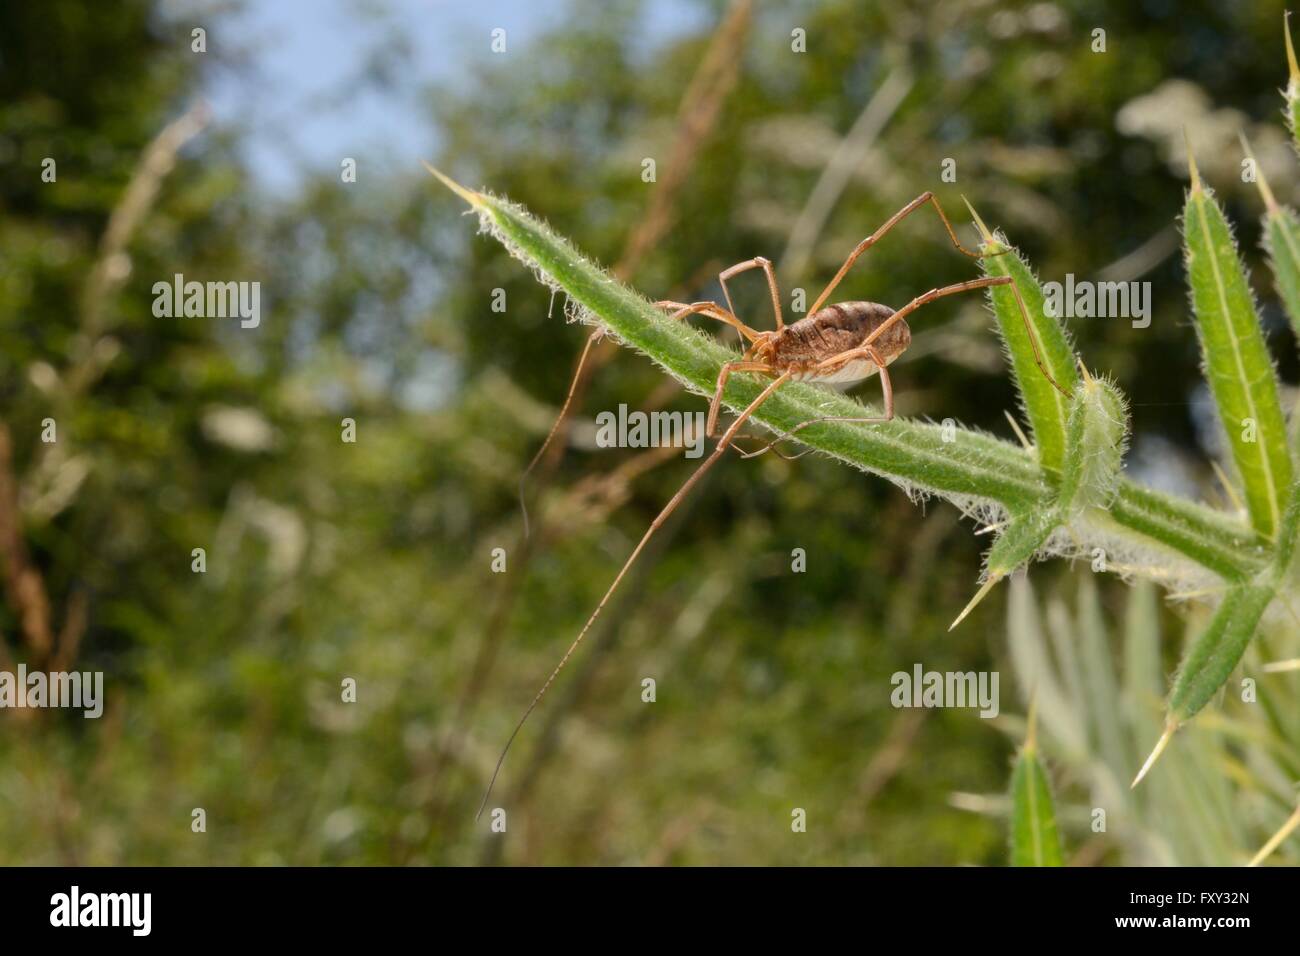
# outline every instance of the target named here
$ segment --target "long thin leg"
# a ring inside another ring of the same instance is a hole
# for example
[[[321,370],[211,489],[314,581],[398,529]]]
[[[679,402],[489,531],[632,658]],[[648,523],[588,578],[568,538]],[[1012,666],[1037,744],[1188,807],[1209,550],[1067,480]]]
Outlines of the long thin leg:
[[[714,395],[711,401],[707,421],[705,435],[707,439],[713,437],[724,391],[731,374],[738,372],[772,372],[772,367],[766,363],[751,361],[743,359],[724,364],[720,370]]]
[[[905,217],[928,203],[933,205],[956,249],[969,257],[977,259],[982,258],[980,254],[967,249],[960,243],[950,222],[942,209],[936,196],[931,192],[927,191],[910,202],[895,214],[885,223],[855,247],[837,273],[809,310],[810,315],[816,312],[825,302],[847,273],[858,258],[869,248],[882,238]]]
[[[674,310],[668,318],[673,321],[679,321],[692,314],[701,314],[725,323],[734,328],[749,342],[755,341],[761,334],[744,323],[732,312],[722,309],[716,302],[702,301],[689,304],[665,300],[653,303],[657,307]]]
[[[765,272],[773,305],[776,323],[776,330],[780,331],[784,326],[779,289],[773,266],[770,260],[763,257],[756,258],[739,263],[725,270],[718,276],[729,308],[734,315],[735,311],[726,283],[727,279],[754,268],[762,268]]]
[[[714,433],[723,393],[730,375],[735,372],[771,372],[772,368],[768,364],[749,360],[753,349],[748,349],[739,360],[724,364],[720,370],[714,394],[710,404],[706,428],[705,437],[712,437]],[[696,311],[724,321],[735,318],[733,314],[725,318],[713,315],[708,309],[719,309],[715,303],[700,302],[683,308],[671,317],[675,319]],[[743,328],[742,335],[752,335],[751,343],[763,336],[739,322],[738,328]],[[680,304],[668,302],[660,302],[655,305],[672,307]]]
[[[1036,364],[1047,380],[1062,394],[1069,398],[1071,393],[1058,383],[1044,363],[1040,347],[1029,317],[1027,307],[1012,276],[992,276],[967,281],[931,290],[914,299],[883,322],[863,341],[862,346],[870,345],[886,331],[909,314],[924,305],[941,297],[977,289],[1009,284],[1018,306],[1034,356]]]
[[[787,370],[773,380],[741,413],[723,435],[712,453],[691,475],[653,521],[605,593],[600,602],[528,707],[508,739],[500,755],[476,817],[481,816],[510,747],[523,725],[546,693],[592,626],[616,589],[658,528],[664,523],[690,491],[716,462],[721,458],[744,423],[776,390],[790,378],[791,373]]]
[[[591,350],[604,334],[602,329],[591,333],[578,360],[565,400],[546,438],[520,477],[518,491],[525,539],[530,536],[530,525],[526,500],[526,485],[534,469],[544,458],[555,437],[566,420],[575,394]],[[679,320],[690,314],[703,314],[732,326],[749,342],[755,341],[761,335],[739,320],[733,313],[728,313],[714,302],[700,302],[687,304],[665,300],[654,304],[659,307],[670,308],[676,310],[670,319]]]
[[[519,486],[519,497],[525,539],[529,536],[530,530],[525,491],[527,480],[534,469],[544,457],[555,436],[567,418],[569,409],[591,350],[603,335],[603,330],[598,329],[589,336],[578,361],[564,402],[550,430],[543,443],[520,477]]]

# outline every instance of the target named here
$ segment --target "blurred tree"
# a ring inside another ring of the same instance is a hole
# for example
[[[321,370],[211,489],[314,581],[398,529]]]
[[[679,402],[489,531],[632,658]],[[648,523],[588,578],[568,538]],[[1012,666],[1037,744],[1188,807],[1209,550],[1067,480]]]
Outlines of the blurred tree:
[[[692,463],[595,448],[590,416],[623,402],[699,411],[640,360],[618,352],[591,382],[554,481],[535,495],[543,531],[525,575],[492,575],[489,552],[518,540],[517,480],[556,412],[583,338],[545,288],[474,230],[422,171],[343,186],[331,169],[287,195],[264,195],[238,156],[242,129],[207,129],[185,146],[122,248],[105,258],[103,241],[151,142],[195,102],[209,60],[189,53],[189,28],[160,3],[0,5],[0,421],[11,434],[20,537],[49,594],[55,629],[85,595],[79,662],[106,671],[111,703],[104,720],[0,714],[0,858],[30,863],[615,862],[999,863],[1005,852],[1001,825],[954,808],[952,794],[1002,792],[1012,746],[965,712],[900,713],[888,705],[891,673],[923,660],[929,670],[993,669],[1006,662],[999,596],[951,637],[944,630],[975,582],[979,548],[950,509],[919,510],[895,489],[824,461],[764,459],[719,468],[513,753],[502,784],[512,799],[509,843],[485,846],[471,816],[499,745],[634,541]],[[1272,148],[1282,79],[1281,4],[1030,2],[899,5],[832,1],[756,8],[733,93],[701,137],[663,235],[628,275],[649,297],[716,298],[718,270],[758,254],[781,263],[783,289],[815,295],[854,243],[926,188],[961,222],[963,193],[1051,278],[1113,276],[1153,282],[1152,325],[1081,319],[1072,326],[1091,365],[1115,373],[1134,401],[1135,462],[1150,479],[1209,483],[1200,466],[1174,467],[1207,440],[1194,415],[1197,358],[1172,230],[1184,187],[1168,131],[1187,121],[1205,169],[1253,249],[1258,199],[1232,178],[1235,147],[1218,136],[1240,114],[1279,195],[1294,197],[1297,179]],[[428,91],[428,116],[448,171],[527,204],[602,263],[617,264],[668,175],[684,97],[712,41],[711,28],[644,43],[644,3],[574,4],[565,22],[504,57],[472,57],[455,83]],[[1015,402],[983,304],[974,298],[929,309],[896,376],[900,414],[952,418],[1004,434]],[[843,285],[843,295],[897,304],[932,286],[973,274],[934,222],[916,220],[889,237]],[[152,284],[173,276],[262,282],[263,322],[154,318]],[[470,722],[455,709],[493,629],[501,638]],[[19,607],[5,596],[0,633],[13,656],[27,660]],[[758,324],[768,321],[761,281],[737,282],[737,306]],[[1280,357],[1293,351],[1269,290],[1259,289]],[[808,810],[809,832],[790,842],[790,806]],[[57,452],[40,442],[41,421],[58,419]],[[209,833],[190,832],[191,810],[206,808]],[[645,676],[659,680],[653,706],[638,697]],[[43,158],[57,159],[58,182],[41,182]],[[356,444],[340,441],[342,418],[357,421]],[[206,548],[207,573],[190,571],[194,547]],[[791,573],[793,548],[807,551],[808,572]],[[205,18],[214,32],[231,12],[219,4]],[[725,3],[704,2],[705,21],[721,21]],[[643,159],[657,159],[657,183],[642,181]],[[793,29],[806,30],[807,54],[790,49]],[[357,680],[357,703],[340,698],[346,678]]]

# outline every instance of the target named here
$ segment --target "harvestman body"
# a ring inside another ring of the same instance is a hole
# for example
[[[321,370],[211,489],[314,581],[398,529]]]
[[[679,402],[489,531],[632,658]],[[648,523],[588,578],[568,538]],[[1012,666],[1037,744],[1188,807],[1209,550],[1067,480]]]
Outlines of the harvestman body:
[[[786,327],[779,336],[773,338],[769,348],[758,357],[774,365],[799,369],[792,377],[793,381],[809,380],[827,384],[846,385],[867,379],[879,371],[874,360],[867,358],[854,359],[835,371],[818,374],[815,367],[827,354],[842,354],[861,347],[864,340],[894,314],[894,309],[876,303],[858,301],[833,304],[806,318]],[[899,321],[875,345],[887,366],[911,344],[911,332],[905,321]]]
[[[753,372],[773,379],[724,432],[714,449],[655,518],[581,630],[524,713],[504,747],[478,811],[481,816],[511,744],[526,721],[577,648],[648,541],[698,481],[721,458],[747,420],[782,385],[789,381],[803,381],[842,387],[879,374],[884,406],[881,417],[826,417],[808,420],[750,456],[759,454],[806,427],[822,422],[884,423],[894,418],[893,388],[887,367],[911,345],[911,332],[905,318],[930,301],[953,294],[1008,284],[1020,310],[1038,368],[1057,390],[1070,397],[1046,367],[1022,297],[1011,276],[988,276],[933,289],[917,297],[897,311],[881,304],[861,301],[824,305],[856,260],[906,216],[928,204],[933,206],[956,249],[973,259],[983,258],[962,246],[935,196],[927,191],[902,208],[874,233],[858,244],[814,303],[806,317],[787,326],[784,321],[779,290],[772,263],[761,256],[734,265],[718,275],[727,308],[709,300],[688,304],[663,300],[655,305],[671,310],[674,321],[696,313],[722,322],[737,330],[748,345],[740,358],[722,365],[710,406],[705,435],[713,437],[727,382],[732,374]],[[737,318],[726,280],[752,269],[764,270],[770,293],[777,328],[758,332]],[[565,417],[574,392],[572,385],[555,425],[524,475],[540,460]],[[575,385],[592,343],[602,334],[596,331],[589,340],[574,378]]]

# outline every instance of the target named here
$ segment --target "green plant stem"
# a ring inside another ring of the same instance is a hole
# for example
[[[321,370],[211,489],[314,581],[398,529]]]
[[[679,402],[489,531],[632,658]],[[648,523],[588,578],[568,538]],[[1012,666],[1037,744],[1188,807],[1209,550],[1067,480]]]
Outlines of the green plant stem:
[[[975,430],[897,419],[874,425],[823,423],[803,429],[793,440],[915,491],[937,494],[963,507],[994,502],[1015,516],[1051,506],[1054,491],[1032,451]],[[542,282],[567,294],[583,321],[597,323],[624,344],[646,355],[693,392],[712,395],[721,365],[738,356],[706,333],[667,318],[664,312],[584,258],[573,246],[516,204],[466,189],[435,173],[479,213],[481,225],[538,274]],[[1140,546],[1158,545],[1229,580],[1242,580],[1255,572],[1268,558],[1256,532],[1222,513],[1121,480],[1108,514],[1114,526]],[[863,406],[845,396],[803,383],[783,385],[753,416],[753,420],[781,434],[815,417],[864,415]],[[766,380],[748,374],[732,376],[722,399],[733,411],[744,407],[758,394]]]

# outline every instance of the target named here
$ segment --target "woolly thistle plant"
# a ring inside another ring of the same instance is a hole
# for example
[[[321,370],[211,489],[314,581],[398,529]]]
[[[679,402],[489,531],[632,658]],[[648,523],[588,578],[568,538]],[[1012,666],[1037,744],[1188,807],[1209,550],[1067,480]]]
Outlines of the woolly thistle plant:
[[[1014,284],[990,287],[989,300],[1030,430],[1018,443],[980,431],[900,418],[873,424],[826,421],[801,429],[789,440],[898,485],[914,498],[939,497],[997,530],[976,595],[957,622],[998,582],[1035,559],[1081,557],[1126,579],[1148,578],[1177,593],[1193,593],[1217,607],[1206,628],[1191,641],[1168,692],[1164,732],[1134,782],[1141,779],[1177,729],[1208,704],[1238,664],[1264,619],[1286,617],[1296,589],[1292,566],[1300,507],[1300,486],[1293,475],[1293,444],[1279,400],[1279,386],[1244,266],[1223,209],[1199,175],[1189,146],[1190,184],[1182,214],[1184,262],[1203,368],[1225,435],[1242,505],[1235,513],[1145,487],[1123,475],[1122,461],[1129,435],[1127,403],[1116,382],[1088,370],[1052,309],[1030,264],[1003,233],[990,231],[971,208],[981,238],[982,268],[987,276],[1010,276]],[[566,313],[645,356],[694,394],[712,396],[721,366],[738,355],[710,335],[669,317],[642,295],[615,279],[523,207],[489,193],[467,189],[430,167],[438,178],[471,206],[484,230],[533,271],[539,282],[567,297]],[[879,410],[811,384],[789,381],[753,412],[752,421],[783,437],[811,419],[878,416]],[[1257,181],[1266,207],[1263,239],[1279,296],[1293,326],[1300,332],[1300,217],[1277,202],[1261,175]],[[732,375],[721,399],[734,412],[745,409],[769,382],[753,374]],[[1015,787],[1027,799],[1041,794],[1037,750],[1029,746]],[[1300,114],[1300,75],[1287,37],[1292,76],[1285,93],[1287,118]],[[1020,311],[1016,291],[1027,306],[1031,336]],[[1042,374],[1040,359],[1064,392]]]

